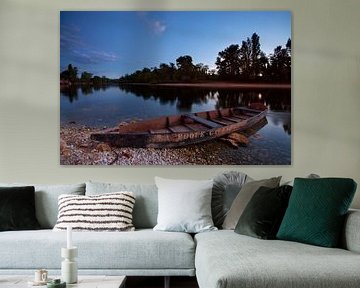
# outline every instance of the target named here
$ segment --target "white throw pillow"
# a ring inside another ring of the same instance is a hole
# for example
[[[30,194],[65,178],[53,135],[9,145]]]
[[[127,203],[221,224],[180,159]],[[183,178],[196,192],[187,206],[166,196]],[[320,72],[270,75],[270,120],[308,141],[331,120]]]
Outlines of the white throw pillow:
[[[194,233],[217,230],[213,222],[211,212],[211,204],[213,180],[184,180],[166,179],[158,177],[155,177],[155,182],[158,189],[158,211],[157,224],[154,228],[154,230],[183,232]]]
[[[132,221],[132,214],[135,201],[134,193],[125,191],[123,192],[107,193],[99,195],[86,196],[68,195],[66,194],[60,195],[58,200],[59,210],[58,219],[54,229],[56,231],[66,230],[68,225],[72,226],[73,231],[133,231],[134,227]]]

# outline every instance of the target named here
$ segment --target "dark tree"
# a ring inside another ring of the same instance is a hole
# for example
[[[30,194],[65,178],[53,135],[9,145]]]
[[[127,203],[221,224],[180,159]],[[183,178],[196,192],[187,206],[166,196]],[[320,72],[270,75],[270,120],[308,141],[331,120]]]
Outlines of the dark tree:
[[[291,41],[289,38],[284,49],[282,46],[278,46],[274,49],[274,53],[270,55],[270,59],[269,74],[270,78],[278,82],[290,82],[291,80]]]
[[[194,65],[193,65],[192,61],[193,61],[192,57],[188,55],[184,55],[186,56],[181,56],[176,59],[176,64],[179,70],[186,71],[190,71],[192,70]]]
[[[250,75],[250,79],[256,79],[260,74],[262,69],[260,60],[261,58],[264,54],[261,50],[260,45],[260,37],[255,33],[254,32],[251,38],[251,64]]]
[[[72,65],[70,64],[68,65],[69,81],[73,83],[77,81],[78,78],[77,77],[78,71],[77,67],[72,67]]]
[[[241,78],[247,80],[250,78],[251,70],[251,43],[249,38],[247,38],[247,41],[242,41],[242,44],[240,49],[239,58],[240,66]]]
[[[189,81],[193,80],[194,68],[194,66],[192,62],[193,60],[191,56],[187,55],[183,56],[181,56],[176,59],[176,64],[178,68],[177,71],[176,75],[176,79],[179,81]]]
[[[242,45],[240,49],[240,56],[241,74],[241,78],[245,80],[256,80],[264,75],[266,68],[267,58],[265,54],[261,49],[260,41],[260,37],[255,33],[253,33],[250,40],[248,37],[246,41],[242,41]]]
[[[81,74],[81,78],[80,78],[82,83],[86,84],[90,84],[93,74],[85,71]]]
[[[216,64],[220,78],[225,79],[230,79],[234,80],[237,79],[240,73],[240,58],[239,60],[240,52],[239,45],[237,45],[233,44],[218,53],[218,56],[215,64]]]
[[[66,80],[72,83],[76,83],[78,79],[77,77],[78,71],[77,67],[73,67],[72,64],[69,64],[67,70],[62,71],[60,74],[60,79],[62,80]]]

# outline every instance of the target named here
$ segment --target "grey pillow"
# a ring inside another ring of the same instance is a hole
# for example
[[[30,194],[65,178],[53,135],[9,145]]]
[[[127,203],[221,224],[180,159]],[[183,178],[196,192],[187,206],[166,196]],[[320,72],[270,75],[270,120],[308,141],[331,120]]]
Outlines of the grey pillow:
[[[0,183],[0,186],[6,187],[15,186],[35,186],[35,201],[36,217],[42,229],[52,229],[55,225],[57,220],[58,212],[58,197],[62,194],[81,195],[85,194],[85,183],[77,184],[51,185],[45,185],[23,184],[17,183],[13,184],[5,183]]]
[[[218,174],[214,179],[214,183],[212,191],[212,204],[211,202],[212,214],[213,219],[215,227],[221,228],[224,221],[225,217],[229,210],[233,202],[240,190],[244,183],[248,182],[253,179],[244,173],[235,171],[228,171],[223,173]]]
[[[152,228],[156,225],[157,221],[158,207],[158,195],[157,188],[155,184],[130,184],[113,183],[91,182],[86,182],[86,196],[115,192],[124,191],[129,191],[133,192],[136,198],[135,205],[133,211],[133,223],[136,229],[143,228]]]
[[[317,174],[312,173],[310,174],[303,178],[316,179],[321,177]],[[287,181],[281,185],[285,185],[294,186],[294,179]]]
[[[249,183],[244,184],[236,197],[233,202],[229,211],[226,216],[222,225],[223,229],[234,230],[239,219],[250,200],[257,190],[262,186],[272,188],[278,187],[282,176],[277,177],[255,181],[247,182]]]
[[[158,197],[159,211],[157,219],[157,224],[153,230],[183,232],[194,233],[217,230],[213,223],[211,215],[211,195],[213,183],[213,180],[184,180],[166,179],[158,177],[155,177],[155,182],[158,189]]]

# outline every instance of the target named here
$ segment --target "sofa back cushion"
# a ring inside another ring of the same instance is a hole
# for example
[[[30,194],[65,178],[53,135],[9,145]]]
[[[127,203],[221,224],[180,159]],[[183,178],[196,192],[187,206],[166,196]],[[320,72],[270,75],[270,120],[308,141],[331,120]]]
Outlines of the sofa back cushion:
[[[35,186],[35,203],[36,217],[42,229],[52,229],[55,225],[57,220],[58,212],[58,198],[61,194],[84,195],[85,193],[85,183],[77,184],[72,184],[50,185],[40,185],[13,183],[0,183],[0,187],[25,186]]]
[[[89,182],[88,182],[86,184],[86,195],[97,195],[105,193],[117,192],[122,191],[129,191],[134,193],[136,200],[133,212],[133,223],[136,229],[145,228],[153,228],[157,224],[158,204],[158,193],[157,188],[155,184],[140,184],[118,183]]]

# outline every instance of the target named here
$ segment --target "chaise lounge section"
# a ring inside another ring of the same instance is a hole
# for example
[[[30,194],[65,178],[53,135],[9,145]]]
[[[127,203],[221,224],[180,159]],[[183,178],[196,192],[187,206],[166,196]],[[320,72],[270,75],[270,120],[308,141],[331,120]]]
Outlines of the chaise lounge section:
[[[200,288],[261,288],[266,287],[287,288],[291,287],[296,288],[308,287],[317,288],[323,287],[330,288],[348,288],[359,287],[360,277],[359,271],[360,267],[360,211],[352,211],[348,213],[344,234],[344,242],[349,250],[338,248],[325,248],[296,242],[276,240],[264,240],[237,234],[230,230],[225,230],[199,234],[195,236],[196,247],[195,264],[197,280]]]

